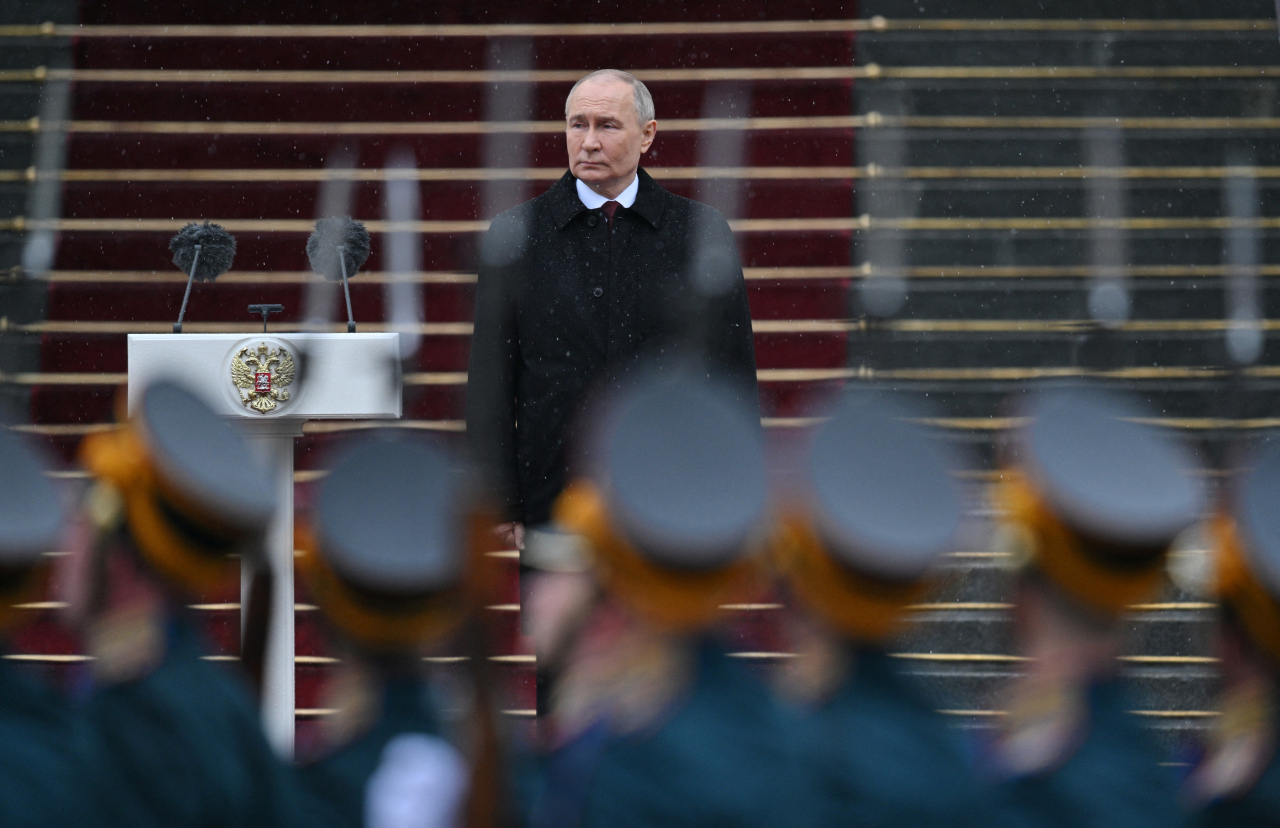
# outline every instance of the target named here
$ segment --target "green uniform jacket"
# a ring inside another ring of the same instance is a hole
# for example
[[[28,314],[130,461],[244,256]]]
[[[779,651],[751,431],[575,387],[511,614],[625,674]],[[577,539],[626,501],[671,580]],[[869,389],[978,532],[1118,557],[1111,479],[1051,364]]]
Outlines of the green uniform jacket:
[[[530,825],[563,828],[772,828],[807,824],[797,812],[798,768],[786,737],[784,716],[761,683],[717,647],[704,644],[698,656],[696,680],[678,708],[652,730],[619,736],[608,733],[604,726],[557,750],[543,762],[534,800]],[[556,788],[580,786],[576,793]]]
[[[259,717],[242,682],[218,664],[204,661],[195,630],[178,622],[170,627],[168,652],[160,666],[145,678],[102,688],[88,701],[82,722],[98,752],[93,775],[98,808],[109,824],[137,828],[168,826],[248,828],[295,825],[316,828],[334,824],[326,810],[308,800],[294,770],[279,760],[261,732]]]
[[[1194,824],[1198,828],[1280,828],[1280,756],[1272,760],[1251,789],[1239,797],[1214,801],[1198,814]]]
[[[1170,768],[1159,766],[1166,759],[1131,710],[1134,704],[1118,680],[1094,685],[1089,692],[1090,721],[1083,744],[1058,768],[1045,774],[1014,779],[1001,785],[1002,825],[1023,828],[1179,828],[1187,823],[1187,816],[1180,806],[1177,780]]]
[[[978,781],[962,739],[882,650],[857,649],[851,674],[831,701],[802,716],[798,730],[810,800],[817,819],[815,826],[911,826],[915,828],[934,826],[991,826],[992,796]]]
[[[8,664],[0,662],[0,824],[8,828],[28,828],[32,826],[96,826],[85,790],[87,768],[76,748],[69,706],[53,693],[28,680]]]
[[[398,678],[388,682],[385,689],[382,713],[375,725],[360,737],[326,757],[302,769],[305,781],[315,796],[327,800],[349,825],[358,826],[364,823],[367,785],[372,775],[380,765],[385,747],[393,739],[403,734],[416,733],[432,736],[439,735],[438,720],[429,699],[425,682],[412,678]]]

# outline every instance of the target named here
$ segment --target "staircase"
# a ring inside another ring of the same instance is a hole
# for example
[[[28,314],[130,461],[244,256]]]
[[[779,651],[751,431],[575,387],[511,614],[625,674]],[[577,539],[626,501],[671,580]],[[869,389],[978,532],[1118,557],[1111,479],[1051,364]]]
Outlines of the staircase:
[[[1229,445],[1277,427],[1276,348],[1268,333],[1260,360],[1233,372],[1224,347],[1230,220],[1223,191],[1242,165],[1254,166],[1258,218],[1243,221],[1260,249],[1258,303],[1270,332],[1279,297],[1275,259],[1276,74],[1280,56],[1272,4],[1263,2],[1074,4],[864,1],[860,11],[869,28],[857,39],[860,233],[856,263],[869,282],[905,276],[908,295],[888,319],[862,311],[866,326],[850,352],[865,374],[916,396],[933,409],[949,436],[976,457],[978,488],[995,473],[997,446],[1021,395],[1037,382],[1087,376],[1135,394],[1219,471],[1227,466]],[[916,616],[916,626],[903,646],[915,672],[928,679],[943,705],[973,727],[998,714],[998,689],[1014,670],[1003,555],[985,547],[980,534],[977,546],[952,557],[950,587]],[[1135,681],[1143,716],[1171,747],[1196,734],[1213,716],[1212,606],[1170,584],[1164,595],[1130,614],[1125,672]],[[1127,283],[1129,314],[1115,327],[1098,325],[1089,312],[1089,293],[1100,267],[1114,267]]]
[[[811,423],[813,395],[870,378],[919,396],[949,437],[971,452],[974,516],[990,518],[983,491],[995,472],[994,447],[1010,423],[1006,403],[1037,380],[1095,374],[1146,397],[1163,420],[1219,458],[1225,441],[1273,426],[1274,346],[1241,377],[1250,392],[1223,411],[1223,185],[1229,160],[1252,152],[1261,202],[1262,262],[1272,259],[1275,102],[1280,50],[1269,4],[1230,0],[1205,13],[1190,2],[1072,6],[1088,19],[1053,19],[1041,4],[865,0],[857,11],[837,3],[796,5],[646,3],[643,24],[622,14],[569,21],[550,3],[499,3],[409,20],[407,11],[349,3],[333,14],[206,4],[170,9],[162,27],[125,2],[82,7],[78,26],[2,31],[5,44],[67,42],[75,60],[65,68],[0,76],[0,94],[23,84],[70,83],[67,158],[55,217],[0,217],[0,231],[60,234],[53,269],[7,282],[40,294],[37,311],[5,314],[2,342],[39,342],[38,365],[4,370],[5,392],[30,401],[24,422],[69,461],[82,435],[104,427],[125,372],[125,334],[168,331],[180,305],[184,276],[170,266],[166,242],[186,220],[217,220],[238,237],[236,267],[216,283],[193,288],[187,330],[252,332],[259,324],[244,311],[253,301],[284,304],[272,331],[298,328],[310,279],[303,247],[323,198],[349,186],[352,214],[371,225],[375,252],[351,290],[360,330],[385,330],[388,266],[381,253],[385,167],[395,152],[412,154],[420,187],[422,265],[407,278],[421,292],[420,349],[406,368],[405,427],[460,438],[477,241],[490,216],[547,188],[564,170],[562,103],[572,80],[601,64],[636,70],[655,94],[660,134],[644,165],[666,187],[720,207],[735,228],[750,290],[765,427],[780,442]],[[1004,561],[980,529],[950,562],[947,589],[917,612],[900,654],[964,726],[980,726],[999,713],[998,688],[1013,670]],[[1135,609],[1127,669],[1138,681],[1148,720],[1173,743],[1201,728],[1211,715],[1208,604],[1172,589],[1157,603]],[[503,631],[495,660],[508,677],[504,706],[516,717],[532,710],[532,655],[517,632],[513,553],[505,553],[507,592],[490,612]],[[299,743],[323,714],[323,680],[333,667],[303,594],[297,609]],[[1113,331],[1091,323],[1086,302],[1099,238],[1126,251],[1129,319]],[[767,663],[777,658],[776,608],[766,597],[727,612],[743,654]],[[297,448],[298,507],[305,508],[332,441],[365,424],[312,423]],[[20,657],[42,665],[76,657],[44,617],[19,641]],[[235,653],[235,596],[211,596],[201,607],[226,654]],[[905,276],[905,300],[872,307],[851,284]],[[36,142],[44,132],[18,115],[0,125],[0,137]],[[1095,221],[1096,192],[1121,193],[1125,212]],[[1277,267],[1263,266],[1262,310],[1274,317]]]
[[[16,127],[0,129],[0,317],[11,323],[25,324],[45,317],[46,291],[44,284],[20,278],[25,237],[9,218],[26,214],[59,191],[55,183],[38,189],[28,171],[44,165],[60,166],[61,135],[51,131],[41,141],[29,127],[32,121],[59,111],[66,100],[65,86],[45,89],[32,70],[37,67],[69,68],[71,59],[69,40],[42,30],[6,37],[0,59],[0,123]],[[0,10],[0,27],[20,26],[33,20],[74,23],[75,3],[70,0],[39,2],[15,0]],[[38,372],[40,355],[38,336],[7,333],[0,334],[0,377]],[[0,381],[0,423],[9,424],[28,421],[30,405],[29,387]]]

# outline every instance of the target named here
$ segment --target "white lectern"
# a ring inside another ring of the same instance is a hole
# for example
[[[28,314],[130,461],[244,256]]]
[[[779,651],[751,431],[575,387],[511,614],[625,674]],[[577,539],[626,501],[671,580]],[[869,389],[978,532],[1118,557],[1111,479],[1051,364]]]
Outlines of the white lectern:
[[[262,334],[251,336],[240,334],[137,334],[128,336],[128,404],[132,413],[145,386],[161,378],[181,383],[203,399],[219,414],[236,420],[269,465],[281,502],[267,533],[266,550],[275,576],[270,627],[263,670],[263,724],[269,741],[285,756],[293,755],[295,702],[294,683],[293,442],[307,419],[393,419],[401,416],[401,383],[398,333]],[[242,607],[247,606],[248,571],[242,579]]]

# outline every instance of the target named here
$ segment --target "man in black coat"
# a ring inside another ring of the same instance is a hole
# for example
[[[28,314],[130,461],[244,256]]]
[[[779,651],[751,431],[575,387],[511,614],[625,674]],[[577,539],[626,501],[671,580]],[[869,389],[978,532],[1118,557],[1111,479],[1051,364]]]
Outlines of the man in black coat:
[[[565,448],[574,445],[575,417],[589,399],[618,386],[638,364],[668,369],[691,361],[731,382],[745,401],[758,410],[752,330],[745,285],[733,237],[726,220],[711,207],[668,193],[638,166],[657,133],[652,100],[643,84],[628,73],[604,69],[580,79],[565,102],[569,171],[544,194],[495,218],[482,246],[467,395],[467,427],[470,446],[504,512],[504,536],[522,546],[523,528],[545,525],[566,478]]]

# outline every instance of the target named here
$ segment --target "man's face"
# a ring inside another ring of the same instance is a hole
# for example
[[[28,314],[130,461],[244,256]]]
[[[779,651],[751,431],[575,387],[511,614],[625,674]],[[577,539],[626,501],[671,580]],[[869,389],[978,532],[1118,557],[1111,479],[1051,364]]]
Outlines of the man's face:
[[[639,164],[640,157],[650,146],[656,134],[656,120],[640,125],[634,104],[632,87],[624,82],[610,77],[584,82],[574,94],[569,104],[566,131],[570,171],[600,195],[610,198],[616,197],[629,185]]]

